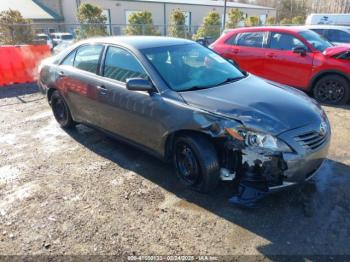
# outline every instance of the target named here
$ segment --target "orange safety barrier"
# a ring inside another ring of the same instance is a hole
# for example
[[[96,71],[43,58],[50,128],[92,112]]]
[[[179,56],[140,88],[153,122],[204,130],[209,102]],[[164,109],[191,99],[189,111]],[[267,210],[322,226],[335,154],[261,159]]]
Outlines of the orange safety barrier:
[[[32,82],[37,79],[37,68],[41,61],[43,59],[51,55],[50,47],[46,45],[21,45],[19,46],[0,46],[0,87],[3,86],[16,83],[23,83]]]

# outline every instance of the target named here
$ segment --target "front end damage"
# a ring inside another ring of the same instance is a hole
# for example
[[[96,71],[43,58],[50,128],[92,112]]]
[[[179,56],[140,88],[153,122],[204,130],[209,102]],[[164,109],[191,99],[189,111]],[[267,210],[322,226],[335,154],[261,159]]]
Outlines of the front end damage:
[[[307,150],[303,151],[295,145],[299,152],[295,151],[289,152],[282,152],[261,148],[254,148],[247,146],[246,141],[237,138],[226,132],[225,137],[220,138],[216,143],[217,148],[220,153],[221,170],[220,171],[221,180],[232,183],[234,194],[229,200],[229,202],[240,206],[251,207],[255,206],[256,202],[268,194],[298,183],[301,183],[311,178],[316,172],[326,157],[328,150],[330,139],[330,133],[323,138],[323,144],[318,149],[313,151]]]
[[[234,187],[235,195],[228,200],[234,204],[251,207],[255,205],[256,201],[262,198],[269,192],[269,188],[277,187],[283,185],[283,173],[287,168],[287,164],[283,158],[283,154],[279,152],[277,153],[268,150],[256,149],[257,150],[248,149],[243,141],[237,139],[227,138],[222,141],[221,150],[221,162],[222,166],[221,171],[221,179],[225,181],[231,180]]]

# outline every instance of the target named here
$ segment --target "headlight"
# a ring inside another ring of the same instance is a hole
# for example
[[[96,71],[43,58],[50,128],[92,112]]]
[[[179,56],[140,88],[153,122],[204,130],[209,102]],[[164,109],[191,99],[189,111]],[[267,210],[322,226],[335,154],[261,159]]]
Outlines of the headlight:
[[[285,143],[279,139],[269,134],[259,132],[244,130],[239,130],[237,131],[233,129],[229,128],[225,129],[233,138],[238,139],[242,141],[244,141],[245,145],[251,148],[255,148],[268,149],[273,151],[284,152],[292,152],[292,149]]]

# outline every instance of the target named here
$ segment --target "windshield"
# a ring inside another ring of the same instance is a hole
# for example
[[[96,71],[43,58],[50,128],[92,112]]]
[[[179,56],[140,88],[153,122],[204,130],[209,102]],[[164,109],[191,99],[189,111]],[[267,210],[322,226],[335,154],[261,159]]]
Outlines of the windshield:
[[[322,52],[326,49],[332,46],[333,45],[329,42],[323,37],[315,32],[311,31],[312,30],[308,30],[306,31],[302,31],[298,33],[309,43],[315,47],[313,48],[315,48],[321,52]]]
[[[72,40],[73,38],[73,36],[71,35],[63,35],[62,34],[61,39],[66,40]]]
[[[198,44],[187,44],[183,45],[168,46],[145,49],[141,50],[148,60],[156,69],[173,91],[184,91],[214,87],[228,82],[240,79],[244,76],[238,69],[226,60],[212,51]]]

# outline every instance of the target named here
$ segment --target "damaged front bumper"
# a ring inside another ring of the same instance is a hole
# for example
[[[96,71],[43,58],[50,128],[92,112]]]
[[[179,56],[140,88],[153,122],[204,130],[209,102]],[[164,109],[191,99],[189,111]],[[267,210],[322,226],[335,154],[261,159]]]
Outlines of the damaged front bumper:
[[[234,196],[229,200],[231,203],[246,206],[254,206],[255,202],[269,193],[279,191],[285,188],[301,183],[310,179],[317,173],[317,171],[327,156],[331,136],[330,131],[325,134],[320,134],[309,130],[314,130],[310,126],[283,133],[278,137],[290,145],[294,152],[286,153],[277,153],[264,150],[255,151],[248,148],[239,148],[234,144],[227,142],[226,147],[227,152],[234,155],[238,159],[233,166],[228,166],[228,169],[235,170],[235,181],[238,187]]]

